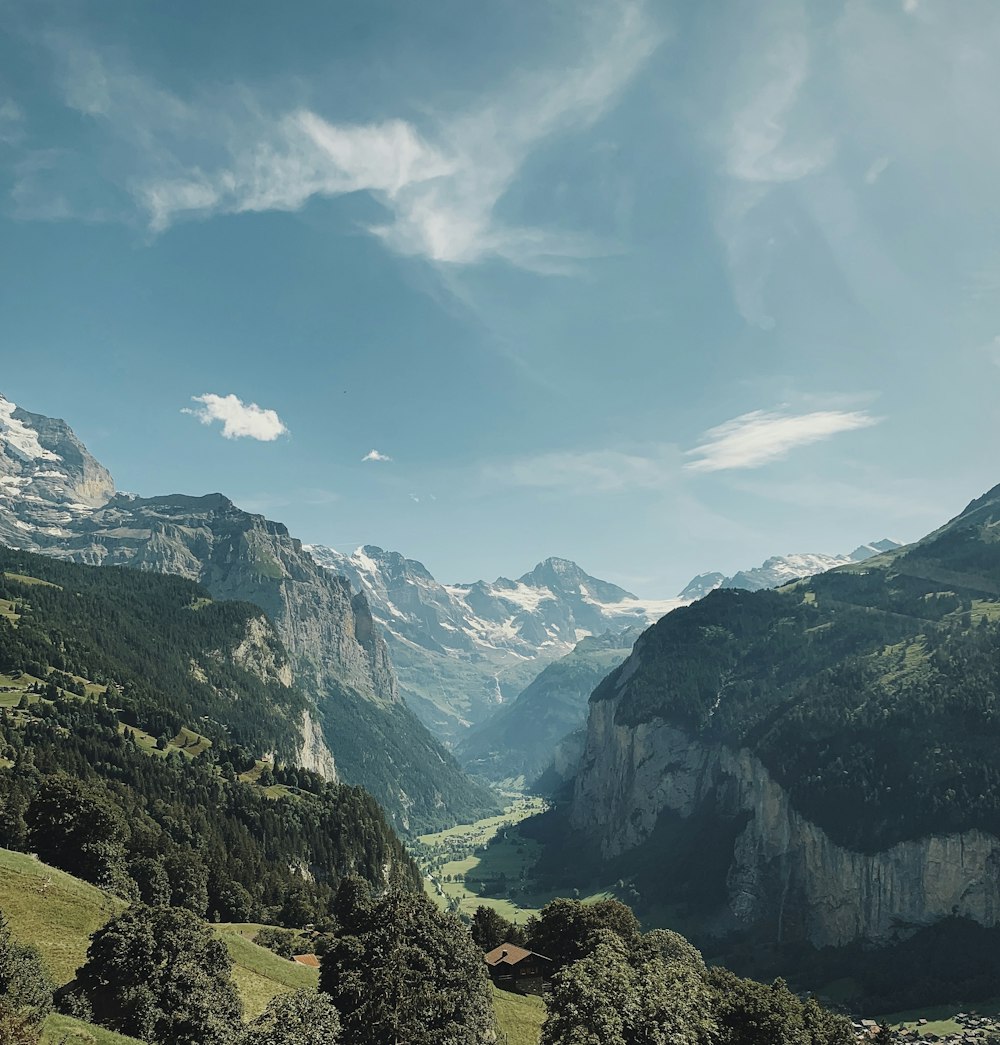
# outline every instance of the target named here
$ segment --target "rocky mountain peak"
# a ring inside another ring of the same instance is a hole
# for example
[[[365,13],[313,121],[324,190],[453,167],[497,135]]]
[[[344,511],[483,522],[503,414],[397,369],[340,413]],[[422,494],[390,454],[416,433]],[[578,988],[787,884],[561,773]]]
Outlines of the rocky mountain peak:
[[[114,484],[109,472],[94,459],[65,422],[26,411],[0,395],[0,541],[27,548],[37,548],[66,535],[71,526],[114,495]]]
[[[590,595],[602,602],[608,603],[622,601],[626,599],[636,599],[635,595],[610,582],[604,581],[589,575],[573,561],[556,557],[549,557],[536,565],[532,570],[518,578],[518,583],[541,589],[546,588],[562,594]],[[505,578],[498,578],[497,585],[504,583]]]

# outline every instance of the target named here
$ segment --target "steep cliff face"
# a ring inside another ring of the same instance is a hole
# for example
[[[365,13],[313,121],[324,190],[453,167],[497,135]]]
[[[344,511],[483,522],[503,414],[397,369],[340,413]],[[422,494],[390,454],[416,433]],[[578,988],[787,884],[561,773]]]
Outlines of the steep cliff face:
[[[321,692],[333,676],[381,705],[393,704],[399,700],[386,646],[374,629],[364,596],[353,596],[349,581],[317,566],[283,525],[241,510],[220,493],[199,497],[177,495],[144,499],[118,496],[79,522],[74,533],[47,550],[52,554],[95,565],[118,565],[185,576],[204,584],[215,598],[249,601],[261,607],[273,620],[290,655],[298,680]]]
[[[1000,925],[1000,839],[979,830],[902,842],[877,853],[857,853],[833,842],[826,833],[794,810],[787,793],[749,750],[705,743],[658,719],[632,727],[615,724],[616,701],[606,700],[592,705],[586,745],[579,766],[571,815],[572,825],[596,841],[606,859],[618,856],[647,842],[665,811],[686,819],[701,814],[707,821],[747,819],[736,838],[726,876],[726,901],[707,920],[712,931],[753,930],[779,943],[805,939],[817,947],[842,945],[859,938],[884,943],[954,914],[988,926]]]

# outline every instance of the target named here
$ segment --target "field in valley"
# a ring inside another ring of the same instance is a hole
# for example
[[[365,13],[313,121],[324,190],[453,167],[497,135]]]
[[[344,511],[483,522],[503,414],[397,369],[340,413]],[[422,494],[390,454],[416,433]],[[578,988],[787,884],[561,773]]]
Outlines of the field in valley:
[[[568,895],[566,888],[554,889],[538,883],[533,873],[542,849],[535,840],[519,835],[518,826],[523,820],[545,811],[545,801],[537,797],[514,795],[504,814],[420,837],[410,848],[423,873],[425,890],[441,908],[470,917],[480,905],[493,908],[505,918],[522,925],[552,898]],[[612,897],[609,890],[596,890],[577,897],[586,902]]]

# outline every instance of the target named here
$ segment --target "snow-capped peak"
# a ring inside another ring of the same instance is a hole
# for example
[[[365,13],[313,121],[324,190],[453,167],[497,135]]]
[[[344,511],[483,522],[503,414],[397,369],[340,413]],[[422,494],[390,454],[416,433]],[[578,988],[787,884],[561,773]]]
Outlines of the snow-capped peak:
[[[58,462],[63,459],[53,452],[42,447],[36,431],[14,416],[17,406],[0,394],[0,439],[12,453],[25,461],[40,461]]]

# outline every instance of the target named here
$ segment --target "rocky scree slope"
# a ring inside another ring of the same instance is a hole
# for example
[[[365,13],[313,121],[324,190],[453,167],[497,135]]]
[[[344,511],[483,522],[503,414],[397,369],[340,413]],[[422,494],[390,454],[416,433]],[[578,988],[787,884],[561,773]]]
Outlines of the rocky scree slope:
[[[429,728],[449,743],[457,743],[469,730],[486,721],[521,692],[545,665],[569,653],[582,638],[650,623],[682,602],[678,600],[643,600],[615,585],[591,576],[571,561],[551,557],[514,581],[500,576],[494,582],[443,585],[420,562],[368,545],[348,556],[322,545],[307,548],[316,561],[345,576],[366,595],[388,643],[404,696]]]
[[[1000,924],[1000,777],[995,758],[1000,730],[1000,486],[926,539],[773,591],[720,590],[664,618],[638,640],[630,657],[592,695],[584,753],[579,764],[568,821],[624,873],[634,872],[646,903],[674,903],[706,933],[748,932],[758,940],[838,945],[858,939],[884,943],[956,915],[989,927]]]
[[[110,476],[86,451],[66,424],[15,408],[6,401],[0,416],[0,446],[8,478],[0,504],[0,538],[9,545],[92,565],[119,566],[179,575],[203,584],[214,598],[249,601],[263,609],[274,623],[288,654],[294,676],[311,701],[302,714],[299,761],[310,768],[369,788],[399,829],[417,830],[476,817],[493,808],[494,801],[488,790],[467,780],[450,754],[428,733],[400,697],[388,652],[363,593],[353,593],[349,581],[317,565],[284,525],[241,510],[221,494],[143,498],[114,494]],[[59,471],[58,485],[46,473]]]

